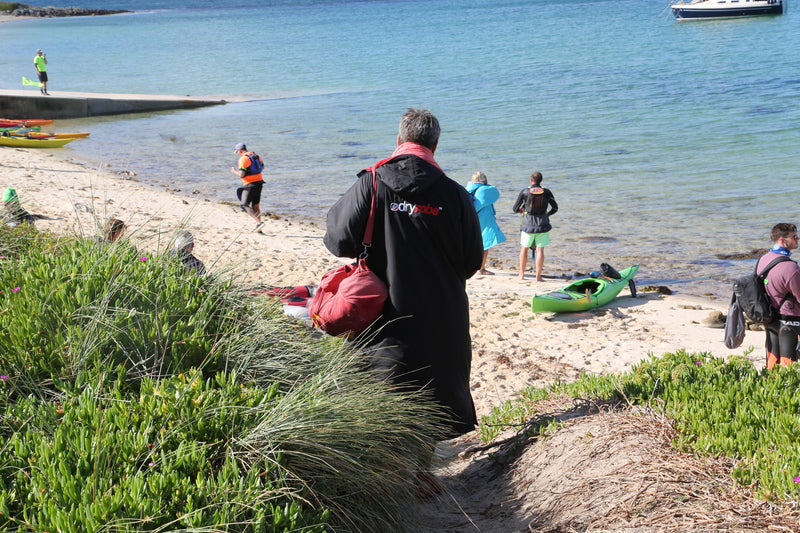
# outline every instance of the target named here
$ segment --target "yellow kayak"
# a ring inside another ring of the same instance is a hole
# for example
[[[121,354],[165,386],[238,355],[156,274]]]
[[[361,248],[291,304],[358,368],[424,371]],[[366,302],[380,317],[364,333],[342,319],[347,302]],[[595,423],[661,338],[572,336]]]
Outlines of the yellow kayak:
[[[18,147],[27,148],[52,148],[61,147],[76,139],[74,138],[53,138],[39,139],[22,137],[0,136],[0,146]]]

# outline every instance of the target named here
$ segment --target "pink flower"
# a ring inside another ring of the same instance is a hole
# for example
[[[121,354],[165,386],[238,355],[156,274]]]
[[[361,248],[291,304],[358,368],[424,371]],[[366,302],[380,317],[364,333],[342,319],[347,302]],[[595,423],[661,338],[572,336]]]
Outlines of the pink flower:
[[[3,381],[9,381],[9,376],[5,375],[0,375],[0,380]]]
[[[794,482],[796,483],[800,483],[800,476],[795,476],[793,479]]]
[[[149,259],[145,256],[142,256],[139,260],[143,262],[147,261]]]
[[[12,289],[12,293],[13,293],[17,292],[21,290],[19,286],[16,287]]]
[[[702,362],[700,361],[695,361],[695,363],[693,364],[698,365],[702,365]]]

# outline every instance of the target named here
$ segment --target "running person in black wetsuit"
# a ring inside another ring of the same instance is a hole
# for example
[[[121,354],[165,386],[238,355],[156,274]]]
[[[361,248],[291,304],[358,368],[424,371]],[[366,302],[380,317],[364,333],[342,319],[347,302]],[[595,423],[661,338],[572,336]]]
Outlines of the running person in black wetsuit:
[[[244,143],[238,143],[235,147],[235,151],[239,156],[238,167],[232,167],[231,171],[243,180],[243,186],[237,189],[237,195],[239,199],[242,210],[256,220],[257,224],[252,231],[255,232],[260,232],[265,223],[261,220],[260,203],[263,181],[262,173],[263,163],[259,155],[253,152],[249,151]],[[259,168],[250,168],[257,164],[261,167]]]

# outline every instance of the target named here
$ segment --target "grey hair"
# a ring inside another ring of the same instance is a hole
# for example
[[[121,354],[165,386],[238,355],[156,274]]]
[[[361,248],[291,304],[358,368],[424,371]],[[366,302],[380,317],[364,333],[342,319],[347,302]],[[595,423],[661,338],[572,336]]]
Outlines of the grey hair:
[[[410,142],[422,145],[431,150],[435,150],[440,134],[440,126],[438,120],[429,110],[422,108],[410,108],[402,116],[399,127],[399,140],[401,143]]]
[[[471,181],[477,183],[487,184],[488,180],[486,176],[483,172],[479,171],[476,171],[472,176]]]
[[[183,231],[176,237],[173,247],[179,250],[184,250],[194,245],[194,239],[192,233],[188,231]]]

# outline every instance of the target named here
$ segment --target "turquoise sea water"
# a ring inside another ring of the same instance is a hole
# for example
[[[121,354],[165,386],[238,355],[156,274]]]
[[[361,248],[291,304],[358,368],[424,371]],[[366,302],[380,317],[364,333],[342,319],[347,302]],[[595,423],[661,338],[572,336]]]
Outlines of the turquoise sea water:
[[[32,58],[38,47],[48,54],[51,90],[216,96],[232,103],[200,110],[60,121],[57,129],[92,131],[91,137],[57,151],[61,156],[136,172],[138,179],[216,200],[233,200],[237,180],[230,172],[234,143],[245,142],[264,157],[269,178],[261,208],[295,218],[322,220],[327,209],[352,182],[356,171],[389,154],[394,147],[398,119],[407,106],[424,105],[438,116],[444,128],[436,158],[454,180],[465,183],[474,171],[483,170],[501,191],[497,217],[509,240],[489,253],[509,268],[517,262],[519,216],[510,213],[511,205],[533,170],[541,170],[560,204],[546,258],[551,273],[597,270],[602,261],[621,267],[640,263],[639,283],[664,283],[684,293],[728,293],[726,280],[751,268],[752,262],[721,260],[717,256],[767,247],[770,227],[777,221],[798,222],[800,121],[800,20],[791,9],[784,16],[677,23],[662,0],[515,0],[279,1],[229,0],[184,2],[144,1],[81,6],[132,9],[135,13],[118,16],[16,21],[0,25],[0,88],[21,89],[20,76],[34,77]]]

